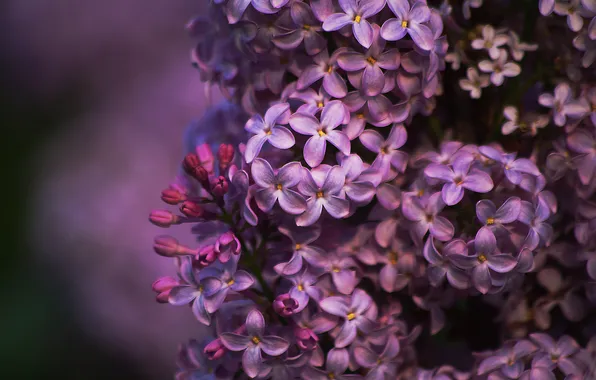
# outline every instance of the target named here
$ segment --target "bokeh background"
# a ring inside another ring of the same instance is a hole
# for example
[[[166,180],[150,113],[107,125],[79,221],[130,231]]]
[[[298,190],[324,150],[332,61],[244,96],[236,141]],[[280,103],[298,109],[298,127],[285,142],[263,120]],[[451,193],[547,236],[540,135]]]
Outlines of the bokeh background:
[[[4,0],[0,2],[0,95],[2,199],[2,258],[0,262],[0,379],[172,379],[177,344],[201,333],[188,310],[155,303],[150,284],[160,275],[174,274],[172,264],[152,253],[151,243],[158,230],[146,221],[151,209],[160,205],[159,194],[176,172],[182,153],[184,127],[203,113],[207,106],[198,76],[189,63],[189,52],[193,42],[184,32],[184,24],[202,9],[202,0],[112,0],[92,1],[70,0]]]

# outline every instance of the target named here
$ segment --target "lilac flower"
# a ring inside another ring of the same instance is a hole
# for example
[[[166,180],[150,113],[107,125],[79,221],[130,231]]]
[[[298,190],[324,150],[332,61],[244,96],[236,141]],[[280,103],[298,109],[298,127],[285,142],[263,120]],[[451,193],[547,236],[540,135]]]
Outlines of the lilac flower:
[[[492,147],[486,146],[482,146],[478,148],[480,153],[486,157],[494,161],[503,165],[505,175],[510,182],[514,184],[518,184],[522,181],[524,173],[536,176],[540,176],[540,173],[536,166],[531,160],[524,158],[516,159],[516,154],[514,153],[505,154]]]
[[[265,212],[269,212],[273,207],[277,200],[281,208],[286,212],[293,215],[298,215],[305,211],[306,207],[306,202],[302,196],[297,192],[291,189],[300,182],[303,169],[299,162],[291,162],[286,164],[275,173],[270,164],[261,158],[258,158],[253,161],[251,168],[251,173],[254,180],[259,189],[255,194],[255,199],[259,208]]]
[[[306,367],[304,375],[306,378],[314,380],[327,380],[331,379],[344,380],[357,380],[362,379],[362,376],[353,374],[344,374],[348,368],[350,360],[350,355],[346,349],[336,348],[332,348],[328,353],[324,371],[310,367]]]
[[[577,322],[583,319],[586,314],[586,310],[583,299],[574,293],[574,289],[570,287],[570,279],[564,280],[559,270],[557,270],[551,267],[547,267],[539,271],[537,275],[537,283],[548,291],[547,295],[538,298],[533,305],[536,314],[535,319],[536,325],[543,329],[548,329],[551,324],[550,312],[558,305],[563,315],[568,321]]]
[[[301,215],[296,218],[297,225],[303,227],[312,225],[320,218],[323,208],[333,217],[337,219],[345,217],[349,212],[349,202],[337,196],[344,184],[345,180],[345,172],[338,166],[313,169],[312,172],[304,169],[302,182],[299,183],[298,189],[304,196],[308,197],[306,211]]]
[[[497,234],[506,234],[507,231],[503,224],[509,224],[515,222],[518,218],[520,214],[522,206],[520,198],[516,197],[510,197],[500,206],[498,210],[493,202],[489,200],[482,200],[476,203],[476,213],[478,220]]]
[[[554,10],[555,13],[561,16],[567,16],[567,22],[568,26],[572,31],[577,32],[582,28],[583,24],[583,20],[582,16],[583,10],[580,4],[580,0],[571,0],[567,3],[563,3],[559,1],[555,3]]]
[[[579,129],[567,136],[567,144],[571,150],[583,155],[575,160],[577,165],[577,172],[581,183],[588,184],[594,176],[596,168],[596,140],[592,132],[583,129]]]
[[[578,118],[584,115],[586,111],[582,105],[572,100],[572,96],[571,89],[567,83],[563,82],[556,87],[554,91],[554,96],[546,93],[539,96],[538,100],[541,105],[553,109],[553,120],[557,126],[564,126],[567,120],[567,117]]]
[[[530,202],[522,201],[519,216],[519,220],[528,226],[529,230],[524,243],[531,250],[549,245],[553,235],[553,227],[545,221],[550,217],[550,210],[541,203],[538,203],[535,208]]]
[[[453,160],[451,166],[439,164],[429,164],[423,172],[427,177],[440,180],[445,183],[442,189],[442,198],[446,205],[454,205],[458,203],[462,200],[464,193],[464,188],[475,192],[484,193],[489,192],[494,186],[491,177],[486,173],[476,169],[471,169],[471,165],[474,157],[465,153],[460,153]]]
[[[220,262],[224,263],[228,262],[233,255],[239,255],[241,248],[242,248],[238,239],[231,231],[228,231],[219,236],[216,242],[215,241],[214,249]]]
[[[490,25],[485,25],[482,30],[482,38],[474,39],[471,43],[472,48],[478,50],[485,49],[488,51],[489,55],[492,60],[497,60],[501,54],[500,47],[504,45],[508,42],[508,37],[504,35],[497,33],[494,28]]]
[[[204,287],[201,282],[202,280],[202,275],[198,275],[194,269],[190,257],[185,257],[180,259],[179,270],[179,275],[185,282],[185,284],[172,288],[170,292],[168,300],[170,304],[178,306],[190,304],[193,313],[198,321],[205,325],[210,325],[211,321],[211,315],[207,312],[205,304],[205,294]]]
[[[470,92],[470,97],[474,99],[479,99],[481,95],[482,89],[489,86],[489,77],[485,75],[479,75],[477,70],[473,67],[469,67],[467,70],[467,79],[461,79],[459,82],[460,87],[464,90]]]
[[[340,293],[348,295],[353,292],[359,281],[359,280],[354,269],[358,266],[352,257],[341,256],[334,254],[332,254],[325,258],[324,267],[325,272],[330,274],[332,279],[333,283]]]
[[[420,242],[429,230],[431,235],[439,241],[448,241],[453,237],[454,231],[454,227],[448,219],[438,215],[446,205],[441,198],[441,192],[436,192],[429,197],[422,201],[416,197],[412,196],[404,196],[402,202],[402,212],[407,219],[413,222],[411,230],[414,241]]]
[[[343,348],[349,345],[356,339],[357,331],[368,333],[374,326],[374,322],[366,316],[366,313],[373,303],[372,298],[364,291],[360,289],[355,289],[353,293],[349,298],[344,296],[334,296],[323,299],[318,305],[326,312],[344,319],[344,323],[335,339],[335,347],[339,348]]]
[[[354,348],[354,356],[357,363],[361,366],[370,369],[365,378],[366,379],[385,379],[396,375],[398,364],[397,357],[400,351],[400,346],[399,341],[396,336],[390,335],[381,352],[379,353],[365,346],[358,346]]]
[[[247,223],[253,226],[256,226],[258,222],[258,218],[252,209],[250,205],[253,196],[251,187],[249,189],[249,177],[246,171],[242,170],[237,170],[232,176],[233,194],[229,196],[233,200],[237,200],[240,205],[242,216]]]
[[[558,367],[565,375],[578,374],[583,374],[578,360],[573,357],[579,351],[579,347],[575,341],[569,336],[562,336],[557,342],[550,336],[543,333],[534,333],[529,336],[541,349],[534,357],[532,361],[532,367],[537,366],[552,369]]]
[[[241,292],[251,287],[254,283],[254,279],[248,272],[241,270],[236,270],[236,260],[229,260],[230,265],[225,265],[221,268],[209,267],[202,270],[201,274],[204,278],[203,282],[205,295],[207,299],[205,303],[206,310],[210,313],[217,311],[223,303],[230,290],[236,292]]]
[[[323,161],[325,154],[327,141],[338,148],[344,155],[350,155],[350,142],[347,136],[342,132],[334,130],[341,124],[345,124],[344,120],[347,116],[345,106],[339,101],[331,101],[323,109],[320,122],[313,116],[301,113],[296,113],[290,117],[289,122],[292,128],[298,133],[311,136],[306,143],[304,147],[304,160],[312,167],[316,167]]]
[[[400,113],[387,97],[383,95],[368,96],[359,90],[350,92],[341,100],[348,108],[350,112],[355,112],[361,110],[366,104],[366,109],[365,113],[370,117],[369,122],[374,125],[380,127],[387,126],[393,122],[400,123],[406,119],[408,115]]]
[[[362,159],[358,155],[352,154],[343,158],[340,165],[345,172],[345,182],[341,192],[340,193],[340,198],[343,192],[351,200],[360,204],[368,203],[375,196],[375,188],[374,184],[364,178],[360,178],[365,169]]]
[[[551,14],[554,10],[555,6],[555,0],[539,0],[539,10],[542,15],[547,16]]]
[[[320,228],[295,228],[291,229],[281,226],[278,231],[291,239],[293,255],[288,262],[281,262],[274,267],[277,273],[287,276],[296,275],[303,267],[303,259],[312,265],[319,266],[324,266],[324,256],[325,252],[319,248],[310,244],[319,238],[321,232]]]
[[[264,336],[265,322],[263,315],[257,310],[251,310],[247,316],[245,325],[247,335],[241,335],[234,333],[221,333],[220,338],[225,347],[232,351],[243,351],[242,364],[244,371],[249,377],[253,378],[257,376],[262,368],[263,363],[262,352],[272,356],[278,356],[286,352],[289,346],[289,342],[278,336]]]
[[[482,227],[477,233],[475,238],[468,248],[473,248],[473,252],[467,256],[460,254],[454,254],[450,256],[451,260],[458,266],[463,269],[472,269],[472,281],[477,290],[484,294],[488,292],[493,284],[493,275],[491,275],[491,271],[498,273],[507,273],[514,269],[517,264],[517,260],[509,254],[500,254],[497,250],[497,242],[493,233],[486,227]]]
[[[431,12],[426,4],[422,2],[416,2],[411,6],[408,0],[387,0],[388,6],[396,17],[385,21],[381,29],[381,34],[382,38],[388,41],[396,41],[402,39],[407,33],[418,47],[427,51],[431,49],[434,40],[433,35],[429,27],[423,24],[429,21]]]
[[[385,76],[382,69],[389,70],[397,70],[400,63],[399,49],[391,49],[385,50],[385,41],[380,38],[379,33],[379,26],[373,25],[373,43],[365,54],[352,50],[347,50],[338,56],[337,62],[340,67],[350,74],[350,82],[368,96],[375,96],[383,92],[385,85]]]
[[[319,33],[322,29],[318,21],[314,16],[309,5],[301,2],[292,2],[290,9],[290,15],[292,20],[296,27],[295,29],[276,36],[272,41],[277,47],[286,50],[291,50],[296,48],[303,42],[307,54],[312,56],[321,52],[327,45],[326,41]]]
[[[499,86],[503,84],[505,77],[515,77],[521,73],[521,69],[519,65],[513,62],[507,62],[508,56],[507,50],[499,49],[497,58],[493,61],[484,60],[479,62],[478,66],[481,71],[487,73],[491,73],[490,80],[494,85]]]
[[[468,20],[471,18],[471,8],[479,8],[483,5],[483,0],[464,0],[463,4],[462,5],[462,11],[465,19]]]
[[[317,303],[323,296],[322,290],[316,286],[317,277],[306,270],[302,270],[304,271],[289,278],[293,285],[289,292],[288,291],[289,296],[297,302],[297,308],[293,311],[296,313],[302,311],[307,306],[310,299],[313,298]]]
[[[327,48],[313,57],[314,64],[305,68],[298,79],[296,86],[297,90],[301,91],[307,88],[314,83],[323,78],[322,85],[323,89],[330,95],[336,98],[343,98],[347,93],[347,89],[345,81],[337,71],[337,61],[338,57],[346,49],[338,49],[333,52],[330,58]]]
[[[512,58],[516,61],[521,61],[527,51],[536,51],[539,45],[535,44],[530,44],[524,43],[519,40],[519,36],[513,31],[509,31],[508,35],[509,39],[508,43],[510,51]],[[490,57],[494,59],[494,57]]]
[[[381,173],[388,173],[382,177],[384,181],[391,177],[395,177],[389,172],[393,170],[402,173],[405,171],[408,160],[408,154],[399,150],[405,143],[407,139],[407,133],[405,127],[400,124],[396,124],[392,128],[386,140],[384,140],[380,133],[374,130],[366,130],[361,134],[359,138],[362,144],[369,150],[378,154],[371,167]]]
[[[529,341],[525,340],[521,340],[513,344],[509,344],[504,347],[481,362],[478,368],[478,374],[482,375],[495,370],[499,369],[503,375],[508,378],[518,378],[524,370],[524,360],[536,350],[536,346]]]
[[[467,274],[463,271],[455,266],[450,259],[451,255],[460,255],[464,256],[468,255],[466,243],[460,239],[454,239],[443,247],[441,252],[437,249],[433,237],[428,237],[423,249],[423,255],[430,265],[427,269],[427,274],[431,285],[437,287],[441,286],[446,277],[450,285],[458,289],[467,289],[469,282]]]
[[[508,106],[504,108],[503,114],[507,120],[502,127],[502,132],[504,135],[508,135],[519,129],[522,133],[529,132],[530,135],[535,136],[540,128],[544,128],[549,122],[549,118],[544,115],[537,115],[529,120],[520,120],[518,109],[512,106]]]
[[[421,162],[429,161],[433,163],[440,164],[449,164],[451,160],[463,145],[463,143],[456,141],[444,141],[440,143],[439,152],[431,151],[425,151],[420,154],[416,155],[415,159],[416,163]]]
[[[297,99],[305,103],[298,108],[297,113],[303,113],[315,116],[319,112],[329,103],[332,99],[331,95],[327,93],[323,86],[321,87],[318,92],[311,88],[307,88],[301,91],[295,91],[291,92],[288,96],[289,99]],[[290,89],[294,86],[290,85],[285,91]]]
[[[323,24],[324,31],[335,31],[351,24],[353,34],[356,39],[363,47],[368,48],[371,46],[373,39],[373,28],[367,19],[379,13],[385,7],[385,0],[372,0],[368,1],[354,0],[340,0],[339,4],[342,9],[343,13],[335,13],[326,18]]]
[[[288,103],[277,104],[268,109],[263,119],[259,114],[253,116],[246,124],[245,129],[249,132],[255,134],[248,141],[246,145],[246,150],[244,155],[247,163],[251,163],[258,155],[264,143],[267,141],[276,148],[283,149],[289,149],[294,145],[295,141],[294,137],[291,132],[279,124],[287,124],[290,115],[289,104]]]

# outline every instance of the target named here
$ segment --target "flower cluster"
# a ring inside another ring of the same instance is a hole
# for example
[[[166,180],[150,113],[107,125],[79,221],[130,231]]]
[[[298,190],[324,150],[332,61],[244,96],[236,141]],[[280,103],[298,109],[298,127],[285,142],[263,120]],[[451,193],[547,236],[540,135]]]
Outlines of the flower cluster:
[[[175,258],[177,277],[163,277],[153,284],[158,302],[189,306],[197,320],[211,331],[180,348],[178,379],[443,379],[583,379],[594,375],[596,340],[588,341],[596,325],[596,3],[592,0],[536,1],[326,0],[213,0],[206,16],[193,19],[186,27],[199,41],[191,57],[208,89],[216,85],[243,121],[230,127],[210,118],[207,128],[231,131],[243,141],[234,145],[210,131],[214,145],[192,142],[178,178],[162,193],[162,200],[180,211],[155,210],[149,220],[159,227],[190,225],[196,241],[189,247],[170,235],[157,236],[153,248],[159,255]]]

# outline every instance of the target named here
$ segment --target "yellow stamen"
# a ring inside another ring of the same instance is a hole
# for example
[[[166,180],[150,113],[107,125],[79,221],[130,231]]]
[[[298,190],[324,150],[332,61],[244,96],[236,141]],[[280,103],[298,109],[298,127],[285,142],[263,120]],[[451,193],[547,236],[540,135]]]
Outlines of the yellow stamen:
[[[235,282],[235,280],[234,279],[230,279],[227,283],[228,286],[230,286],[234,284]]]
[[[360,15],[356,15],[354,19],[355,24],[356,23],[360,23],[361,21],[361,17]]]
[[[356,318],[356,316],[353,312],[349,312],[351,313],[347,314],[347,320],[350,321]]]
[[[424,195],[424,191],[425,190],[422,189],[418,190],[417,195],[418,197],[422,197]]]
[[[340,269],[338,267],[334,267],[333,266],[332,271],[336,273],[340,272]]]
[[[480,254],[477,259],[480,264],[481,262],[481,264],[487,261],[487,257],[483,254]]]
[[[334,67],[330,65],[329,67],[328,65],[327,72],[328,73],[330,73],[328,74],[332,73],[334,68],[332,68]]]
[[[296,244],[294,250],[296,251],[300,250],[302,246],[300,245],[302,244]]]
[[[372,65],[374,65],[377,61],[376,59],[372,57],[369,57],[365,60],[368,60],[366,61]]]
[[[332,373],[328,373],[327,375],[328,379],[333,380],[336,378],[334,374]]]
[[[282,184],[277,184],[276,187],[277,190],[282,190],[283,188]]]
[[[321,198],[325,196],[324,195],[323,191],[319,191],[316,193],[316,196],[317,198]]]
[[[304,288],[302,284],[298,284],[297,287],[298,290],[300,291],[304,291]]]
[[[359,113],[355,116],[359,119],[364,119],[365,117],[364,113]]]
[[[251,339],[254,344],[258,344],[260,343],[260,339],[256,336],[253,336],[252,339]]]
[[[388,259],[390,263],[390,264],[394,265],[397,264],[398,260],[398,256],[397,252],[393,251],[389,251],[387,254]]]
[[[303,29],[307,31],[309,31],[311,28],[311,26],[306,24],[304,26],[303,24]]]
[[[319,101],[318,103],[317,101],[317,106],[318,108],[322,108],[324,105],[325,104],[321,101]]]
[[[409,24],[410,23],[406,20],[403,20],[401,24],[402,28],[407,28]]]
[[[266,136],[267,135],[271,135],[272,133],[272,132],[268,127],[265,131]]]

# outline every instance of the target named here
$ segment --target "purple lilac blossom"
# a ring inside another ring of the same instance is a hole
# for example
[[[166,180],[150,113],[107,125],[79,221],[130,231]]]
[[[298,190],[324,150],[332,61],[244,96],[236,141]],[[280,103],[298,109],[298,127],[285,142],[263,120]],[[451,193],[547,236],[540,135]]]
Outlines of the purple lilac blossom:
[[[369,48],[373,41],[373,28],[367,19],[373,17],[383,9],[385,5],[385,0],[372,0],[368,1],[356,0],[338,0],[343,13],[335,13],[327,17],[323,24],[323,29],[328,32],[337,30],[351,24],[354,37],[364,48]]]
[[[388,20],[382,25],[381,32],[381,37],[388,41],[396,41],[402,39],[407,33],[417,46],[424,50],[430,50],[433,42],[433,35],[429,27],[424,24],[430,20],[430,11],[427,5],[422,2],[415,2],[412,6],[408,0],[387,0],[388,6],[396,17]]]

